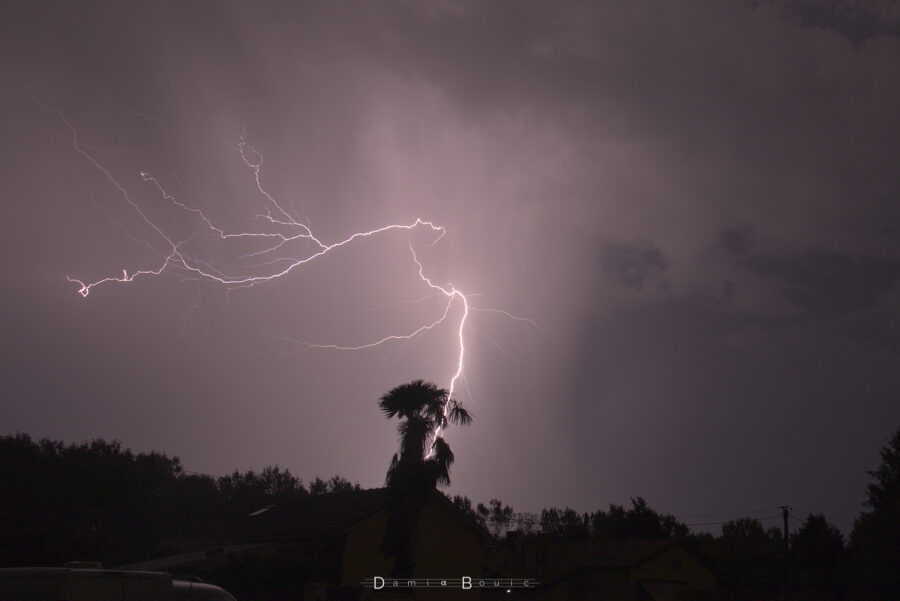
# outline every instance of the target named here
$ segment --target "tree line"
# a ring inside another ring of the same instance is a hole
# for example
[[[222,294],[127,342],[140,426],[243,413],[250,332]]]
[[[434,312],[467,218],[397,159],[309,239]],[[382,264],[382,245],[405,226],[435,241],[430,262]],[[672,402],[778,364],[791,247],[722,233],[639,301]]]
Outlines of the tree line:
[[[723,523],[721,535],[694,534],[671,514],[659,514],[642,498],[632,499],[631,509],[612,504],[607,511],[579,514],[570,508],[545,508],[540,515],[518,513],[499,499],[475,505],[466,496],[454,496],[453,503],[498,539],[506,532],[515,531],[518,537],[538,537],[543,541],[608,541],[663,538],[677,539],[714,569],[726,595],[738,599],[775,598],[800,593],[821,598],[900,599],[900,427],[881,450],[882,465],[868,474],[876,480],[867,486],[866,508],[855,521],[849,544],[845,544],[843,534],[820,514],[809,514],[798,531],[790,536],[776,528],[764,529],[759,519],[742,517]],[[401,452],[393,458],[386,479],[392,499],[382,551],[396,558],[394,577],[410,573],[414,564],[411,552],[417,513],[423,504],[424,492],[440,484],[450,484],[449,471],[454,455],[438,434],[450,423],[469,426],[473,418],[448,392],[420,379],[395,388],[381,397],[379,404],[388,419],[398,416]]]
[[[318,477],[307,483],[276,466],[215,477],[185,472],[178,458],[156,452],[134,454],[116,441],[108,442],[101,439],[72,445],[45,439],[35,441],[27,434],[0,436],[0,542],[0,566],[59,565],[70,560],[91,559],[112,566],[153,558],[167,539],[225,531],[228,524],[267,504],[288,503],[303,497],[360,489],[338,475],[325,480]]]
[[[179,459],[157,452],[134,454],[116,441],[69,444],[17,434],[0,438],[0,566],[57,565],[75,559],[95,559],[112,566],[158,557],[167,539],[227,531],[227,525],[266,505],[296,502],[305,497],[360,489],[341,476],[304,482],[276,465],[216,478],[184,471]],[[777,598],[785,593],[785,587],[827,599],[900,599],[900,427],[881,450],[881,466],[869,473],[873,480],[866,489],[866,509],[856,518],[849,540],[821,514],[808,514],[787,545],[779,527],[765,529],[759,519],[740,517],[722,524],[720,535],[693,532],[673,515],[656,512],[642,497],[631,499],[631,507],[616,505],[590,513],[579,513],[570,508],[545,507],[540,514],[520,513],[498,499],[475,504],[466,496],[454,496],[452,502],[501,542],[509,531],[526,540],[595,542],[662,538],[677,539],[715,572],[725,599]],[[381,549],[403,571],[411,571],[414,564],[411,550],[418,514],[429,490],[448,483],[453,454],[438,434],[450,424],[469,425],[473,416],[435,385],[418,380],[388,391],[378,402],[387,419],[399,418],[400,452],[390,461],[385,482],[389,490],[388,525]]]
[[[610,542],[634,539],[676,539],[714,571],[721,589],[717,599],[770,599],[803,597],[813,599],[900,600],[900,430],[899,426],[881,450],[881,463],[878,469],[866,472],[874,479],[866,488],[865,508],[855,520],[849,540],[820,513],[810,513],[804,519],[789,515],[801,524],[786,543],[783,529],[775,526],[766,529],[758,518],[740,517],[723,522],[719,536],[708,533],[694,533],[673,515],[658,513],[642,498],[631,499],[631,508],[613,504],[605,511],[579,513],[570,508],[544,508],[540,514],[520,513],[498,499],[476,505],[466,496],[453,496],[453,503],[498,539],[511,532],[526,540],[552,542]]]

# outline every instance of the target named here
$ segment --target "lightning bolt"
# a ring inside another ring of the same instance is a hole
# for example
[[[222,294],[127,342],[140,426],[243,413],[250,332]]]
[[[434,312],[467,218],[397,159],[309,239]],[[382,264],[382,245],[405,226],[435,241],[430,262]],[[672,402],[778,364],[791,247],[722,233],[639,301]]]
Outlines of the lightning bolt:
[[[255,217],[279,231],[229,231],[213,222],[200,208],[186,204],[167,191],[158,178],[145,171],[138,172],[142,183],[153,187],[162,199],[181,212],[194,217],[211,236],[224,241],[241,239],[263,241],[263,249],[243,255],[238,259],[258,261],[243,268],[257,270],[253,274],[228,273],[188,255],[183,247],[191,240],[177,240],[149,215],[132,196],[126,186],[95,157],[96,149],[80,141],[78,132],[61,110],[44,104],[35,97],[35,102],[45,110],[55,113],[70,132],[72,148],[94,167],[118,193],[139,219],[158,235],[159,241],[165,244],[165,252],[153,251],[160,257],[158,264],[130,270],[123,268],[120,275],[110,275],[95,281],[86,281],[66,275],[67,280],[77,285],[78,294],[86,298],[98,286],[116,283],[129,283],[146,276],[158,276],[167,271],[180,272],[195,279],[208,280],[232,288],[253,286],[285,277],[293,271],[334,251],[372,237],[397,232],[424,230],[432,235],[431,248],[448,233],[444,227],[419,217],[408,223],[393,223],[369,230],[356,232],[337,242],[326,243],[316,236],[308,224],[296,220],[263,186],[262,177],[263,156],[248,143],[245,136],[241,136],[237,147],[242,160],[251,173],[258,192],[266,201],[265,213]],[[448,321],[454,305],[461,305],[462,312],[456,328],[457,359],[449,381],[447,402],[455,395],[464,371],[466,324],[471,312],[480,311],[495,313],[539,327],[533,320],[500,309],[471,307],[469,297],[452,284],[440,285],[425,274],[425,269],[410,238],[409,250],[419,278],[433,293],[428,296],[445,297],[444,311],[436,318],[406,333],[393,334],[359,345],[316,344],[290,340],[306,348],[349,351],[369,349],[395,341],[410,341]],[[277,252],[298,241],[312,246],[304,256],[276,256]],[[131,234],[120,223],[113,221],[132,239],[154,249],[152,244]],[[443,424],[433,434],[431,456],[434,441],[443,435]],[[444,403],[445,418],[450,404]]]

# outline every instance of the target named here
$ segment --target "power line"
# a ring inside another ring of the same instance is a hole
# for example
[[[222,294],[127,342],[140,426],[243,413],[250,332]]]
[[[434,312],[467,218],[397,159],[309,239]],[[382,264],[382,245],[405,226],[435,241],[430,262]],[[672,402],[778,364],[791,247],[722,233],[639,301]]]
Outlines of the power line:
[[[740,517],[751,514],[770,512],[779,509],[779,506],[772,506],[763,508],[715,513],[685,515],[673,516],[678,520],[683,520],[697,518],[713,517],[734,516]],[[540,512],[534,512],[535,516],[540,517]],[[580,516],[584,515],[584,512],[575,512]],[[587,512],[589,516],[593,512]],[[664,517],[667,514],[659,514]],[[718,523],[725,523],[726,520]],[[762,520],[767,518],[758,518]]]
[[[736,515],[738,516],[747,514],[768,512],[780,508],[777,506],[772,506],[769,507],[757,509],[738,511],[733,511],[720,513],[702,514],[687,515],[681,516],[676,516],[677,519],[687,519],[709,517],[716,517]]]
[[[836,519],[832,519],[826,518],[827,522],[832,522],[849,528],[853,528],[854,524],[841,520]],[[812,512],[809,512],[798,509],[796,509],[796,513],[803,515],[816,515]],[[825,515],[821,512],[818,512],[819,515]],[[803,521],[802,519],[797,521]]]
[[[735,520],[724,520],[722,521],[705,522],[693,523],[685,523],[684,525],[691,527],[698,526],[721,525],[722,524],[728,523]],[[768,515],[770,516],[756,517],[752,519],[759,520],[759,521],[783,517],[779,514]]]

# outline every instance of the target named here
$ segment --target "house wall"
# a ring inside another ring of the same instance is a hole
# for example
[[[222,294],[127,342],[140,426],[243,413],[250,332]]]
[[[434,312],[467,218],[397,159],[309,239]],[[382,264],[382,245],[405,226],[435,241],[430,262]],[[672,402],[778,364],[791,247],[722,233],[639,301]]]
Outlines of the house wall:
[[[691,590],[713,590],[716,586],[716,582],[712,572],[705,567],[692,555],[680,547],[673,546],[636,567],[632,569],[632,575],[637,580],[678,581],[686,582]]]
[[[386,513],[382,511],[375,515],[357,524],[350,529],[347,535],[343,555],[341,584],[347,586],[356,586],[366,578],[371,578],[377,575],[387,576],[390,571],[392,562],[388,561],[381,553],[379,549],[386,523]]]
[[[683,589],[698,591],[710,591],[715,589],[715,579],[711,572],[689,553],[680,547],[673,546],[633,567],[587,567],[572,571],[559,580],[551,579],[538,589],[527,594],[516,594],[518,599],[543,601],[632,601],[649,598],[647,594],[641,587],[639,583],[654,581],[659,582],[684,583]],[[500,599],[502,595],[490,595],[485,598]]]
[[[480,577],[484,556],[484,549],[482,539],[456,510],[440,500],[432,497],[423,509],[416,533],[415,560],[415,576],[422,579],[459,578],[469,575],[476,583]],[[389,575],[392,563],[385,559],[379,550],[386,523],[386,512],[382,511],[352,527],[348,533],[343,556],[342,585],[354,586],[366,578]],[[464,591],[457,589],[444,591],[431,589],[421,593],[429,599],[460,598],[475,600],[481,597],[475,589]]]
[[[557,583],[552,584],[539,591],[537,598],[541,601],[579,601],[583,600],[600,601],[630,601],[633,586],[627,573],[622,571],[594,570],[586,570],[573,574],[569,577]]]
[[[423,510],[417,531],[416,552],[416,573],[424,577],[446,576],[458,578],[464,576],[469,576],[475,579],[480,578],[485,551],[483,542],[456,509],[437,499],[432,499]]]

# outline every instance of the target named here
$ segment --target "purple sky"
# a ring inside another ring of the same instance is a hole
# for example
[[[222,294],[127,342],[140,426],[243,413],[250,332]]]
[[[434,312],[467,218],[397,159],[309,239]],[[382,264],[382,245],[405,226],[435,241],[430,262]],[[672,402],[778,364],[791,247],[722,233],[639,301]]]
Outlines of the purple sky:
[[[284,339],[355,346],[435,320],[443,308],[418,279],[404,231],[353,243],[270,284],[237,290],[171,273],[96,287],[85,300],[65,277],[94,280],[157,265],[164,246],[98,169],[76,151],[64,122],[35,101],[61,109],[93,156],[172,237],[190,240],[191,255],[225,269],[250,249],[204,236],[198,220],[171,209],[139,172],[150,172],[174,196],[232,231],[267,228],[256,216],[268,207],[237,149],[242,134],[265,158],[260,177],[267,191],[328,244],[379,226],[427,218],[448,229],[433,249],[425,235],[413,235],[428,276],[468,293],[474,306],[500,308],[537,320],[542,329],[492,313],[473,313],[467,324],[464,382],[459,397],[475,415],[473,427],[446,433],[457,459],[449,492],[484,501],[496,496],[524,512],[555,504],[588,512],[643,495],[654,508],[683,517],[792,504],[800,515],[821,511],[845,531],[857,513],[880,448],[900,422],[900,124],[900,11],[885,2],[439,2],[197,3],[1,3],[2,133],[3,356],[0,431],[73,441],[114,437],[130,448],[179,455],[186,469],[215,475],[276,463],[305,479],[337,473],[366,487],[381,485],[397,440],[375,403],[388,388],[419,377],[447,386],[455,368],[457,306],[443,325],[414,341],[354,352],[305,349]]]

